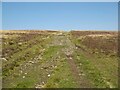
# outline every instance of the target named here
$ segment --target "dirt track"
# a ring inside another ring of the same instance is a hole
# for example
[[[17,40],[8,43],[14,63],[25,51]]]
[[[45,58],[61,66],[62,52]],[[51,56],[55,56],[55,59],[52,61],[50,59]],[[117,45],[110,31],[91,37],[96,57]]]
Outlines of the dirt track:
[[[73,76],[78,85],[78,88],[84,88],[88,87],[88,88],[92,87],[92,86],[89,81],[90,80],[86,80],[88,79],[84,77],[86,76],[81,75],[84,73],[82,71],[81,73],[78,69],[74,59],[73,58],[73,53],[75,53],[75,49],[76,49],[75,45],[71,42],[67,34],[65,34],[61,36],[57,36],[53,37],[55,38],[53,42],[54,44],[52,45],[61,45],[66,47],[62,48],[62,52],[65,54],[66,58],[67,61],[71,70]]]
[[[60,31],[58,34],[51,34],[47,35],[43,34],[43,36],[38,34],[33,37],[31,37],[31,41],[28,42],[24,44],[18,45],[16,44],[17,38],[14,44],[10,46],[8,45],[4,48],[8,51],[10,47],[11,48],[16,52],[9,52],[12,57],[7,54],[9,60],[4,60],[3,67],[4,72],[3,72],[5,75],[3,81],[3,87],[6,88],[23,88],[21,87],[28,88],[77,88],[84,88],[105,87],[114,87],[114,86],[108,77],[108,80],[106,74],[111,75],[108,73],[100,71],[100,68],[105,69],[105,70],[110,72],[111,74],[110,70],[111,66],[106,68],[102,68],[104,67],[103,63],[109,64],[108,63],[108,57],[105,56],[104,60],[102,62],[102,58],[96,57],[96,54],[93,54],[84,48],[72,41],[75,38],[71,37],[68,32],[63,32],[61,35]],[[16,46],[16,50],[15,48],[13,49],[13,46]],[[20,46],[22,46],[21,48],[17,50]],[[116,61],[114,61],[115,66],[116,65]],[[73,39],[71,41],[70,37]],[[22,38],[20,38],[20,42]],[[118,71],[116,69],[116,68],[114,70]],[[24,39],[23,42],[21,43],[24,43]],[[100,64],[97,63],[99,62]]]

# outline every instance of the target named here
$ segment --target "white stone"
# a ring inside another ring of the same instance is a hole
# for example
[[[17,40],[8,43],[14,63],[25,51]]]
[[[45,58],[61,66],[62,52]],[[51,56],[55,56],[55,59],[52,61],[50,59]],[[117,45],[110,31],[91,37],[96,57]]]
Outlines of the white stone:
[[[72,57],[68,58],[71,59],[72,59]]]
[[[43,81],[42,84],[45,84]]]
[[[48,77],[50,77],[50,74],[48,74]]]
[[[57,66],[54,67],[57,68]]]
[[[19,71],[22,73],[24,71]]]
[[[30,61],[28,62],[33,64],[35,62],[32,61]]]
[[[25,76],[22,77],[25,78]]]
[[[78,47],[75,48],[78,49]]]
[[[17,43],[20,45],[22,45],[22,43]]]
[[[7,59],[6,58],[2,58],[2,60],[7,61]]]
[[[80,67],[82,65],[80,62]]]

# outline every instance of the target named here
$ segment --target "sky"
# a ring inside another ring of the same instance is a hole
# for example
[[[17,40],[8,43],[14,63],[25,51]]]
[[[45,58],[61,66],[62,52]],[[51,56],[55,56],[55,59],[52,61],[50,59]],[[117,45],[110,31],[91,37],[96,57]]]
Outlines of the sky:
[[[3,2],[2,5],[2,29],[5,30],[66,30],[64,31],[71,30],[118,30],[118,3],[116,2],[105,2],[101,3],[95,2],[55,2]]]

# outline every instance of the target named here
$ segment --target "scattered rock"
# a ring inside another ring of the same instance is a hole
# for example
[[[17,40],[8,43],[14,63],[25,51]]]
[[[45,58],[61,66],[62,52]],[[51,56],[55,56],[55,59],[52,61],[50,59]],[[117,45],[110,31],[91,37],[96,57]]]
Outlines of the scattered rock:
[[[6,58],[2,58],[3,61],[7,61],[7,59]]]
[[[22,73],[24,71],[19,71]]]
[[[62,43],[59,44],[62,45]]]
[[[56,68],[57,68],[57,66],[53,66]]]
[[[79,76],[85,76],[85,74],[84,73],[80,73]]]
[[[41,60],[43,58],[41,57],[37,58]]]
[[[42,84],[45,84],[43,81]]]
[[[43,88],[45,86],[43,85],[38,85],[34,88]]]
[[[48,35],[47,38],[50,38]]]
[[[82,64],[83,63],[78,64],[81,66]]]
[[[115,88],[110,82],[106,84],[109,84],[110,89],[111,88]]]
[[[25,76],[22,77],[25,78]]]
[[[34,64],[34,62],[32,61],[30,61],[28,62]]]
[[[75,48],[78,49],[78,47]]]
[[[42,50],[45,51],[45,49]]]
[[[22,45],[22,43],[18,43],[18,45]]]
[[[69,59],[72,59],[72,57],[69,57]]]
[[[48,77],[50,77],[50,74],[48,74]]]

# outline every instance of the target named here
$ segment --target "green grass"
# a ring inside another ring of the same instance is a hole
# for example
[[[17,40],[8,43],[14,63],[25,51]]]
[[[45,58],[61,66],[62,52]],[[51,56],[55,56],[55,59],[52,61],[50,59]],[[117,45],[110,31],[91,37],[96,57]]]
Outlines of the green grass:
[[[99,88],[107,88],[111,87],[112,88],[117,87],[117,82],[118,78],[117,76],[118,64],[116,55],[112,55],[112,52],[108,55],[104,54],[105,53],[100,53],[96,51],[98,53],[91,53],[92,51],[89,47],[89,49],[82,45],[81,40],[76,37],[75,37],[70,34],[66,36],[61,37],[57,36],[58,40],[63,41],[69,37],[72,42],[73,43],[67,43],[60,45],[59,44],[54,36],[54,35],[49,34],[50,38],[42,39],[46,37],[47,36],[38,36],[38,35],[27,42],[22,42],[24,43],[20,46],[19,47],[17,43],[10,45],[12,46],[5,46],[5,48],[6,48],[10,47],[15,49],[19,48],[18,52],[14,52],[9,58],[8,56],[8,61],[4,61],[3,65],[3,87],[6,88],[34,88],[38,85],[42,85],[43,81],[44,83],[44,88],[75,88],[79,87],[78,83],[79,82],[75,81],[75,77],[68,62],[67,62],[64,50],[65,48],[69,48],[70,44],[75,44],[86,50],[87,50],[87,52],[81,49],[76,49],[72,51],[74,52],[72,55],[73,60],[74,60],[77,67],[78,72],[81,74],[85,74],[85,79],[89,81],[94,87]],[[38,62],[33,64],[27,65],[28,64],[29,64],[29,61],[36,61]],[[48,77],[48,74],[50,74],[50,77]],[[37,57],[39,57],[40,55],[41,59]],[[30,48],[28,47],[30,44]],[[25,76],[25,78],[22,77]],[[83,78],[84,80],[84,75]]]
[[[78,59],[77,63],[79,64],[80,62],[82,65],[82,69],[83,67],[84,72],[87,76],[88,79],[90,79],[92,84],[96,86],[94,87],[99,87],[97,88],[104,87],[109,87],[106,83],[103,78],[103,76],[100,71],[96,68],[94,64],[93,65],[88,57],[87,59],[85,55],[81,53],[81,55],[80,53],[78,57],[77,55],[77,61]]]
[[[39,64],[39,61],[36,65],[32,66],[27,66],[27,68],[25,68],[26,63],[21,62],[22,66],[17,67],[15,68],[14,69],[11,74],[12,75],[8,76],[4,79],[5,81],[5,83],[3,83],[3,87],[7,87],[18,88],[35,88],[35,84],[40,83],[38,82],[42,80],[41,79],[45,80],[48,78],[43,76],[45,76],[52,71],[53,71],[52,67],[51,69],[50,66],[54,64],[56,65],[56,62],[52,60],[55,60],[50,58],[55,57],[57,57],[56,52],[59,51],[60,48],[61,50],[62,46],[52,46],[50,47],[45,49],[44,53],[42,57],[42,61],[41,59]],[[33,49],[34,49],[34,51],[32,50],[32,54],[35,51],[37,50],[38,52],[38,45],[36,45],[35,46],[31,48],[29,49]],[[45,66],[49,67],[47,69],[48,69],[48,73],[45,69],[41,70],[41,69],[44,65],[45,68]],[[22,70],[19,68],[21,67],[25,70],[23,70],[23,74],[19,74],[20,72],[18,71]],[[30,55],[29,59],[28,58],[25,60],[31,60],[30,58],[33,58],[33,55]],[[26,75],[24,75],[24,73],[29,73]],[[27,52],[27,51],[23,51],[25,52],[20,52],[23,53]],[[26,76],[25,78],[21,78],[24,76]],[[34,55],[37,56],[37,54]],[[28,53],[29,52],[31,51],[28,51]],[[36,46],[36,49],[35,48],[35,47]],[[17,59],[17,56],[16,57]]]
[[[51,46],[49,47],[48,48],[44,54],[43,58],[48,59],[48,58],[52,58],[53,55],[57,53],[57,51],[60,51],[58,50],[64,46]]]
[[[43,42],[35,44],[34,46],[33,44],[31,48],[26,48],[28,49],[20,51],[16,53],[14,53],[14,54],[11,59],[10,57],[9,59],[6,63],[5,61],[2,66],[3,66],[3,78],[5,75],[5,77],[9,75],[11,72],[12,74],[12,70],[13,71],[15,67],[17,67],[24,62],[28,60],[32,60],[33,58],[39,54],[40,54],[41,49],[42,49],[44,48],[40,46],[43,44],[45,44],[49,42],[50,40],[49,38],[49,41],[47,40]],[[42,40],[39,38],[41,37],[37,38],[38,40]]]
[[[100,87],[110,87],[112,88],[117,87],[118,82],[116,81],[118,80],[117,73],[118,69],[117,65],[118,67],[117,62],[117,57],[110,57],[100,53],[96,54],[91,54],[87,52],[91,52],[89,50],[86,52],[82,51],[78,49],[79,50],[75,50],[77,51],[76,53],[78,54],[75,54],[74,59],[75,57],[77,61],[76,64],[82,63],[83,72],[84,70],[87,76],[95,86],[99,88]]]
[[[117,81],[118,79],[118,74],[117,76],[118,72],[118,61],[117,57],[113,57],[107,56],[103,54],[99,54],[101,53],[97,54],[94,54],[93,57],[95,58],[91,58],[91,63],[94,64],[95,67],[102,73],[106,80],[107,81],[111,83],[111,87],[117,87],[118,83]]]
[[[83,70],[86,74],[87,76],[96,87],[112,87],[110,88],[118,87],[118,60],[117,55],[116,55],[112,53],[110,53],[107,55],[103,53],[99,52],[99,50],[95,50],[94,49],[95,53],[91,53],[93,52],[93,50],[84,46],[79,39],[71,35],[71,40],[72,42],[86,50],[87,51],[84,51],[80,49],[76,50],[76,55],[74,52],[74,58],[76,58],[77,62],[76,60],[76,65],[77,63],[80,68],[81,66],[79,66],[79,63],[82,63],[82,67],[84,70]]]
[[[46,86],[45,84],[45,88],[71,88],[78,87],[77,84],[74,79],[70,70],[70,68],[67,62],[66,61],[68,60],[64,59],[61,59],[59,63],[59,66],[56,68],[51,76],[48,80]]]

